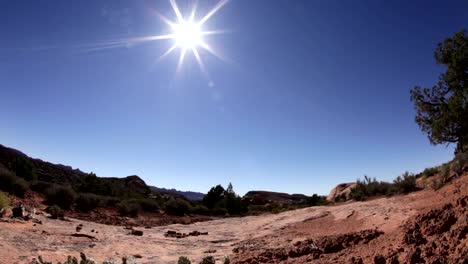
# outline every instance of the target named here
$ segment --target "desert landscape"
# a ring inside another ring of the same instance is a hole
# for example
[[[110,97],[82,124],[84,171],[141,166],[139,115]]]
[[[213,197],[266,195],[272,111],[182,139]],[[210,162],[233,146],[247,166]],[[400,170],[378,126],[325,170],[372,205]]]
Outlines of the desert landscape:
[[[63,261],[68,256],[79,256],[80,251],[97,262],[128,256],[137,263],[176,263],[180,256],[186,256],[195,263],[209,254],[220,262],[228,255],[233,263],[455,263],[466,263],[468,259],[468,175],[465,175],[438,190],[428,189],[401,196],[379,198],[363,202],[349,202],[337,205],[306,208],[275,214],[268,214],[257,216],[237,217],[187,224],[179,224],[163,226],[137,226],[131,227],[106,225],[69,218],[64,220],[50,219],[45,212],[39,211],[32,221],[3,218],[0,224],[1,249],[0,263],[29,263],[39,256],[48,261]],[[205,235],[195,235],[179,238],[168,236],[171,230],[185,235],[195,231]],[[134,235],[132,230],[142,231],[142,235]]]
[[[87,0],[5,1],[0,4],[0,264],[371,264],[468,264],[468,59],[467,0],[431,1],[312,1],[154,0],[136,1]]]

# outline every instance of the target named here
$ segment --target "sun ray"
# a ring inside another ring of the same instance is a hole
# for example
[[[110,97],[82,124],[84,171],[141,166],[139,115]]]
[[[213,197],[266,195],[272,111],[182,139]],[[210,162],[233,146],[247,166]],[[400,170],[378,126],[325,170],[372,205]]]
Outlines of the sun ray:
[[[227,61],[227,59],[223,56],[217,52],[210,46],[207,43],[203,42],[200,44],[200,48],[201,47],[219,59],[225,61]]]
[[[189,19],[189,21],[193,21],[195,17],[196,11],[198,4],[198,0],[195,0],[191,13]]]
[[[175,24],[177,23],[169,19],[163,15],[159,12],[155,10],[156,11],[154,11],[161,20],[171,27]]]
[[[202,60],[197,49],[196,48],[192,48],[192,51],[195,56],[196,59],[202,73],[206,76],[208,80],[210,80],[208,72],[206,69]]]
[[[187,49],[183,48],[185,49],[182,49],[180,55],[177,67],[177,72],[180,72],[181,67],[185,56],[186,54]]]
[[[167,51],[158,58],[158,61],[160,61],[167,56],[174,50],[177,48],[177,44],[173,44]]]
[[[179,9],[175,0],[170,0],[171,5],[176,15],[179,22],[183,22],[184,20],[184,19]]]
[[[222,7],[230,0],[222,0],[209,12],[198,22],[200,24],[198,25],[202,25],[212,16]]]

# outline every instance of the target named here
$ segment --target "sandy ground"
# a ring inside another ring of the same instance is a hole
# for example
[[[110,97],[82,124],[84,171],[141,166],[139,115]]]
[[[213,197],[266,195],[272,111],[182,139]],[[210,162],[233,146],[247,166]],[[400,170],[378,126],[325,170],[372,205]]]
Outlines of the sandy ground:
[[[179,256],[187,256],[196,264],[204,255],[211,255],[220,260],[226,255],[234,256],[233,249],[241,243],[258,239],[265,239],[265,246],[271,247],[280,246],[285,243],[293,243],[313,236],[338,234],[353,231],[376,228],[386,233],[390,233],[399,228],[407,219],[428,208],[442,204],[453,189],[447,189],[439,191],[425,190],[406,195],[389,198],[381,198],[365,202],[357,202],[325,207],[314,207],[285,212],[279,214],[223,219],[186,225],[179,224],[149,228],[139,227],[135,228],[144,232],[143,236],[129,235],[130,230],[117,226],[104,225],[75,219],[61,220],[53,220],[42,215],[36,216],[43,224],[18,221],[11,222],[5,221],[0,222],[0,264],[17,263],[29,263],[33,257],[42,256],[49,261],[63,261],[68,255],[77,256],[82,252],[98,261],[103,261],[108,258],[125,255],[141,255],[137,263],[176,263]],[[188,233],[193,231],[208,232],[208,235],[182,238],[165,238],[164,233],[169,230],[173,230],[182,233]],[[78,224],[83,224],[83,229],[78,233],[90,235],[96,238],[72,237]],[[462,192],[468,194],[465,179]]]

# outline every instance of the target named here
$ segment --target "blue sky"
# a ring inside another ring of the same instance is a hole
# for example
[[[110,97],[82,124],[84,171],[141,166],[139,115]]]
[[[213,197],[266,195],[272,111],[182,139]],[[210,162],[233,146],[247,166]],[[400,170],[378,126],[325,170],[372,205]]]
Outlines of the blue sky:
[[[236,191],[242,194],[249,190],[265,190],[311,194],[325,194],[339,182],[353,181],[365,174],[388,181],[407,170],[414,172],[450,160],[453,146],[431,146],[414,121],[414,110],[409,98],[409,90],[416,84],[428,86],[434,84],[443,68],[434,63],[433,53],[437,43],[468,25],[467,1],[349,1],[231,0],[203,25],[208,29],[223,29],[226,33],[205,37],[206,42],[224,56],[224,61],[206,52],[200,52],[209,76],[202,74],[193,56],[188,55],[177,73],[178,50],[158,62],[158,58],[173,44],[171,39],[97,50],[92,49],[106,41],[164,34],[168,28],[157,16],[155,10],[168,17],[174,17],[169,1],[13,1],[0,1],[0,121],[0,144],[16,148],[34,157],[95,172],[100,176],[124,176],[136,174],[154,186],[206,192],[212,186],[232,182]],[[213,0],[199,1],[200,15],[210,10],[218,2]],[[186,15],[192,1],[178,1]]]

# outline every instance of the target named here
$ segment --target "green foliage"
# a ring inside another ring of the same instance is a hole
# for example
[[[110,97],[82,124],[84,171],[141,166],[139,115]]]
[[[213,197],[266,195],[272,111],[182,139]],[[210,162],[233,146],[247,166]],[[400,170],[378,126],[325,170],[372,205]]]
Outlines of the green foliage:
[[[73,205],[76,198],[76,193],[69,187],[62,186],[58,185],[53,185],[53,186],[46,190],[46,203],[52,205],[54,204],[59,206],[60,208],[68,210]]]
[[[103,203],[104,206],[113,207],[115,207],[120,201],[121,200],[115,197],[105,197]]]
[[[30,184],[30,189],[33,191],[45,194],[46,190],[52,187],[54,185],[48,182],[42,181],[35,181]]]
[[[204,197],[202,201],[204,205],[210,209],[213,209],[217,203],[218,204],[222,199],[223,201],[225,191],[223,187],[220,185],[218,185],[214,187],[210,189],[210,190]]]
[[[427,168],[421,173],[420,177],[424,177],[428,178],[433,176],[437,174],[438,172],[439,174],[440,168],[438,167],[429,167],[431,168]]]
[[[398,177],[391,183],[386,182],[382,181],[378,181],[374,178],[372,178],[365,176],[363,181],[358,179],[355,187],[351,190],[350,195],[350,199],[361,201],[374,196],[385,195],[390,196],[396,194],[404,194],[418,190],[416,186],[416,175],[406,172]]]
[[[154,199],[150,198],[145,198],[147,199],[139,199],[138,202],[142,210],[146,212],[158,212],[160,208],[160,206],[158,202]]]
[[[186,201],[182,199],[178,198],[176,198],[167,202],[166,205],[165,209],[166,213],[171,215],[182,216],[191,212],[191,205]]]
[[[196,206],[192,207],[191,213],[201,215],[209,215],[210,213],[210,211],[206,206],[202,205],[194,205]]]
[[[439,76],[439,82],[431,88],[422,88],[418,86],[414,87],[411,92],[411,99],[415,105],[415,108],[417,112],[415,120],[423,132],[427,133],[429,139],[432,144],[457,143],[457,147],[456,152],[465,152],[468,144],[468,34],[466,30],[462,30],[438,45],[434,55],[437,63],[446,66],[446,72]]]
[[[108,196],[115,196],[116,194],[114,193],[110,184],[102,179],[96,176],[97,175],[91,172],[87,175],[81,179],[81,182],[77,188],[79,192],[87,193],[91,193],[99,195]]]
[[[212,214],[215,215],[220,216],[224,216],[228,214],[228,210],[223,206],[221,204],[221,203],[217,205],[212,209]]]
[[[28,159],[24,158],[15,158],[11,167],[11,168],[15,173],[18,176],[23,178],[28,181],[32,181],[37,179],[32,162]]]
[[[178,260],[177,264],[191,264],[190,260],[186,257],[184,256],[180,256]]]
[[[12,193],[17,196],[21,198],[24,198],[24,196],[29,187],[28,183],[22,178],[17,178],[14,184],[13,183]]]
[[[394,180],[393,185],[393,191],[398,193],[402,193],[404,194],[418,190],[416,186],[416,176],[413,174],[408,173],[410,172],[405,172],[403,175],[399,176]]]
[[[208,256],[204,257],[201,261],[200,264],[215,264],[215,262],[216,262],[214,257],[212,256]]]
[[[65,212],[57,205],[52,205],[46,209],[46,212],[50,214],[52,219],[63,219],[65,214]]]
[[[10,200],[6,194],[2,192],[0,192],[0,209],[8,207],[10,204]]]
[[[22,178],[17,177],[14,173],[4,168],[0,168],[0,189],[15,195],[21,198],[23,198],[25,193],[28,189],[29,187],[27,182]]]
[[[138,203],[134,201],[124,200],[117,204],[117,209],[120,215],[125,216],[136,217],[141,209],[139,204]]]
[[[365,200],[366,198],[379,195],[387,195],[391,194],[391,183],[377,181],[375,178],[371,178],[365,175],[363,181],[358,179],[355,187],[351,190],[350,194],[350,198],[359,201]]]
[[[321,206],[328,205],[329,203],[326,199],[326,197],[324,196],[320,196],[316,194],[314,194],[311,196],[306,198],[305,203],[308,206]]]
[[[77,198],[76,201],[76,208],[81,211],[84,212],[88,212],[96,208],[101,205],[103,201],[103,197],[90,193],[80,193]]]
[[[13,188],[13,186],[17,180],[18,178],[15,174],[7,169],[3,168],[0,167],[0,189],[2,189],[4,191],[11,192]]]

